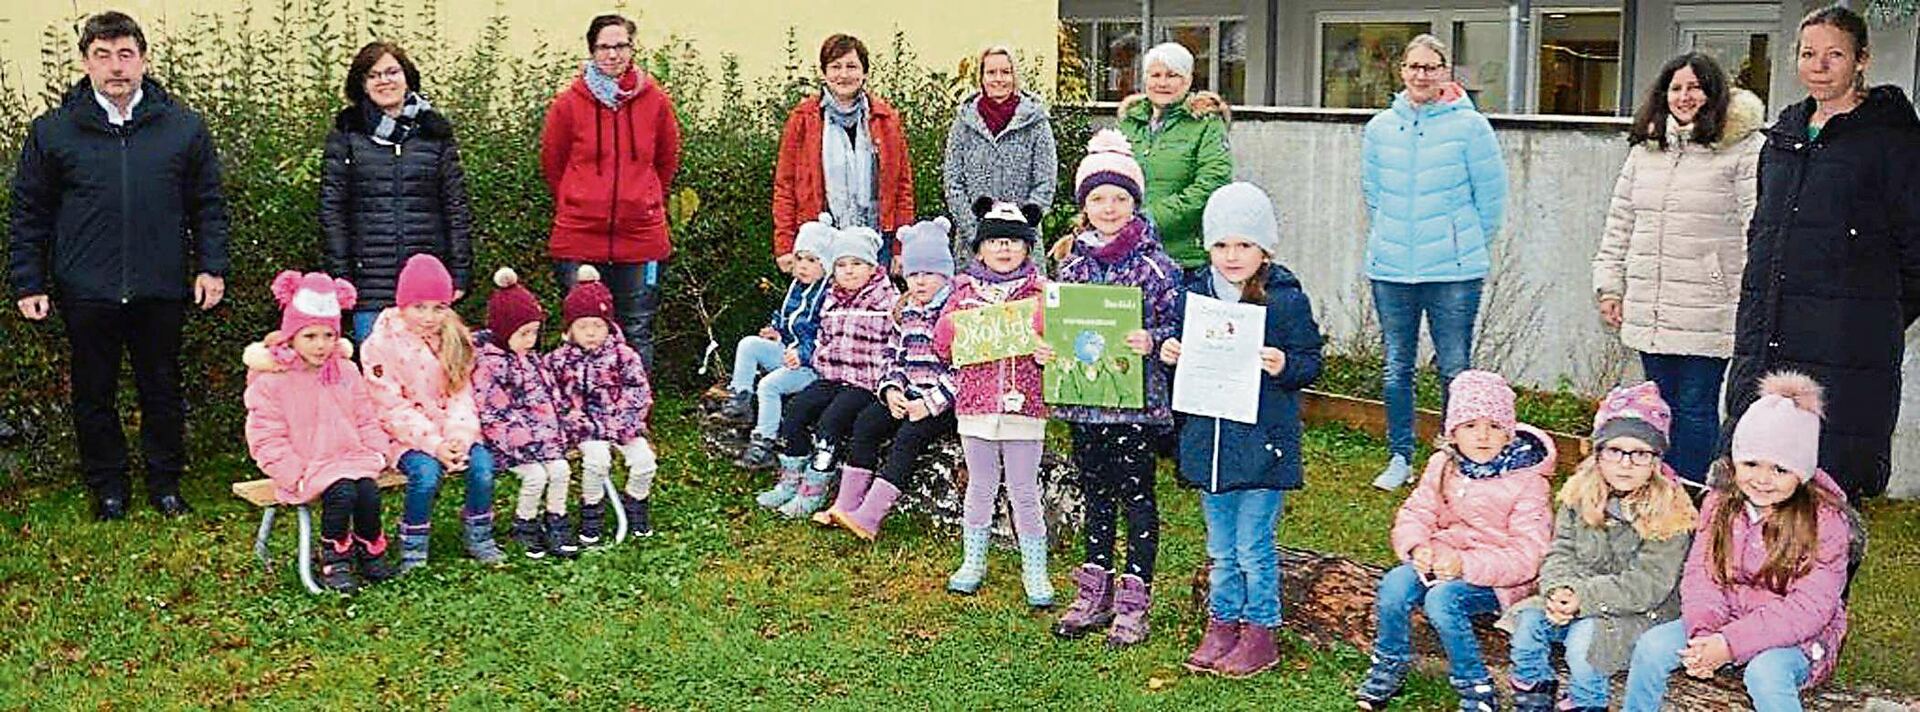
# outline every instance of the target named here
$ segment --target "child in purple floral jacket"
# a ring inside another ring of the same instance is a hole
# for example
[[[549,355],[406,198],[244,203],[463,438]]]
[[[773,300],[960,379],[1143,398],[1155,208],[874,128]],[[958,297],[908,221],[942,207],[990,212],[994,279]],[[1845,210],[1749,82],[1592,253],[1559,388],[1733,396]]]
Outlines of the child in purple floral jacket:
[[[591,265],[580,267],[576,282],[563,303],[563,344],[545,359],[554,376],[561,405],[562,424],[582,454],[582,543],[596,544],[604,534],[604,486],[611,473],[613,447],[620,449],[630,475],[619,502],[627,514],[629,532],[640,537],[651,536],[649,497],[658,460],[646,437],[648,419],[653,400],[648,376],[639,354],[629,346],[614,324],[612,294]]]
[[[527,558],[540,559],[550,552],[561,558],[574,558],[579,552],[567,516],[567,494],[571,473],[566,453],[569,441],[561,424],[554,379],[536,349],[544,311],[532,293],[519,284],[515,271],[502,266],[493,277],[498,288],[488,300],[487,329],[476,333],[475,399],[483,437],[499,465],[515,473],[521,481],[512,534]],[[543,494],[546,512],[543,521],[539,517]]]

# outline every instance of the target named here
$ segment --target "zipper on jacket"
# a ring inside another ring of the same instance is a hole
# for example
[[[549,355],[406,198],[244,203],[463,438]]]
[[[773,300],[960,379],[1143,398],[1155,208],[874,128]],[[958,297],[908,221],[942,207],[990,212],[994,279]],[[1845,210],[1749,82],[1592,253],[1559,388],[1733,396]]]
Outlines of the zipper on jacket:
[[[1214,418],[1214,440],[1212,453],[1211,476],[1211,491],[1216,494],[1219,492],[1218,477],[1219,471],[1218,467],[1220,438],[1220,418]]]
[[[392,148],[394,157],[390,170],[392,197],[390,208],[395,231],[396,258],[402,267],[409,256],[407,246],[407,229],[401,207],[404,195],[401,177],[402,152],[401,143],[394,143]],[[396,272],[396,292],[397,290],[397,270]]]
[[[131,283],[130,224],[131,205],[128,174],[129,132],[125,125],[115,129],[119,137],[120,149],[119,160],[120,164],[121,230],[121,301],[123,305],[129,303],[132,293]]]

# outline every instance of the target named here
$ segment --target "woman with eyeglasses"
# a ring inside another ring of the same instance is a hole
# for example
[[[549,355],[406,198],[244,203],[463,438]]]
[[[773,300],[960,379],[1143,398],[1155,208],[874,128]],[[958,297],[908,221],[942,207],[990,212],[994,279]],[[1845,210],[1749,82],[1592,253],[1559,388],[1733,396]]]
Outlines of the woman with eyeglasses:
[[[1890,476],[1890,448],[1900,406],[1904,333],[1920,316],[1920,123],[1913,104],[1897,85],[1867,86],[1866,75],[1870,60],[1866,23],[1859,14],[1838,4],[1811,12],[1800,24],[1797,46],[1798,77],[1810,96],[1786,108],[1768,131],[1759,161],[1758,202],[1747,236],[1746,269],[1740,290],[1732,365],[1726,389],[1728,417],[1736,420],[1757,397],[1757,387],[1763,375],[1785,368],[1808,374],[1825,386],[1829,405],[1821,427],[1820,465],[1854,501],[1884,492]]]
[[[453,276],[456,298],[466,290],[472,262],[472,218],[453,127],[420,92],[421,74],[404,50],[392,42],[376,41],[363,46],[351,61],[344,89],[349,105],[338,112],[324,146],[318,217],[323,231],[326,272],[351,281],[359,295],[349,324],[356,344],[366,339],[382,309],[392,306],[399,273],[409,256],[428,253],[443,262]]]
[[[799,225],[823,216],[838,229],[869,228],[883,235],[877,265],[898,274],[900,266],[891,259],[899,251],[894,231],[915,221],[913,170],[905,135],[904,117],[868,87],[869,55],[866,45],[857,37],[837,33],[825,39],[818,54],[822,91],[805,97],[791,110],[782,132],[774,174],[772,209],[774,228],[772,248],[781,272],[792,271],[794,239]]]
[[[1643,101],[1628,135],[1629,153],[1616,182],[1600,246],[1592,261],[1594,289],[1600,316],[1640,358],[1644,373],[1673,407],[1673,439],[1668,461],[1681,476],[1703,486],[1707,467],[1719,438],[1719,396],[1733,344],[1738,281],[1746,262],[1746,230],[1756,205],[1756,175],[1767,110],[1752,92],[1732,86],[1719,65],[1706,55],[1691,52],[1669,60]]]
[[[582,66],[580,77],[555,97],[547,115],[541,141],[542,168],[556,205],[548,251],[561,292],[571,289],[580,266],[592,263],[613,295],[618,330],[650,371],[654,366],[652,327],[671,250],[666,199],[680,164],[680,130],[670,97],[634,60],[636,23],[618,14],[595,16],[585,36],[592,57]]]
[[[1490,269],[1489,245],[1502,225],[1507,174],[1499,145],[1488,122],[1452,77],[1447,45],[1429,34],[1411,39],[1400,64],[1405,90],[1395,95],[1390,107],[1370,119],[1363,133],[1362,190],[1368,217],[1366,268],[1384,342],[1384,396],[1388,419],[1389,463],[1372,484],[1392,491],[1410,478],[1415,439],[1413,374],[1423,314],[1434,344],[1444,394],[1454,376],[1470,367],[1474,325],[1484,280]]]

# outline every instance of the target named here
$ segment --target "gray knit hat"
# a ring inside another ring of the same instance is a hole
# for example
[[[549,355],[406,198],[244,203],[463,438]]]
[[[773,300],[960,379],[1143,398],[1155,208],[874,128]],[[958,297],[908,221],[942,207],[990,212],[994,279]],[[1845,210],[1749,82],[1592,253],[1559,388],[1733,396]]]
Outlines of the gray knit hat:
[[[1203,233],[1205,246],[1210,247],[1225,241],[1229,237],[1239,237],[1258,245],[1271,257],[1276,254],[1279,243],[1279,228],[1271,198],[1260,188],[1249,182],[1233,182],[1213,191],[1206,204],[1203,215]]]

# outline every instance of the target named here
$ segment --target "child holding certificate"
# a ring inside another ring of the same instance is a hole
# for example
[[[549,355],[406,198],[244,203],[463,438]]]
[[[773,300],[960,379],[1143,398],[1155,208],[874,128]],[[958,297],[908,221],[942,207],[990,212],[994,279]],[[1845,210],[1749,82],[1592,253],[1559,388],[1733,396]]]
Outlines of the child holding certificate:
[[[1194,296],[1264,307],[1264,336],[1259,353],[1258,417],[1251,423],[1194,415],[1185,418],[1179,437],[1178,457],[1182,481],[1199,489],[1207,527],[1206,550],[1210,559],[1208,617],[1204,637],[1185,663],[1190,670],[1239,678],[1271,668],[1279,659],[1274,637],[1281,621],[1278,554],[1274,535],[1286,492],[1302,487],[1300,392],[1320,375],[1322,339],[1307,297],[1294,273],[1272,261],[1280,238],[1272,200],[1251,183],[1232,183],[1214,192],[1204,208],[1203,231],[1210,265],[1188,277],[1182,299]],[[1167,339],[1158,356],[1167,365],[1177,365],[1181,355],[1181,340]]]

